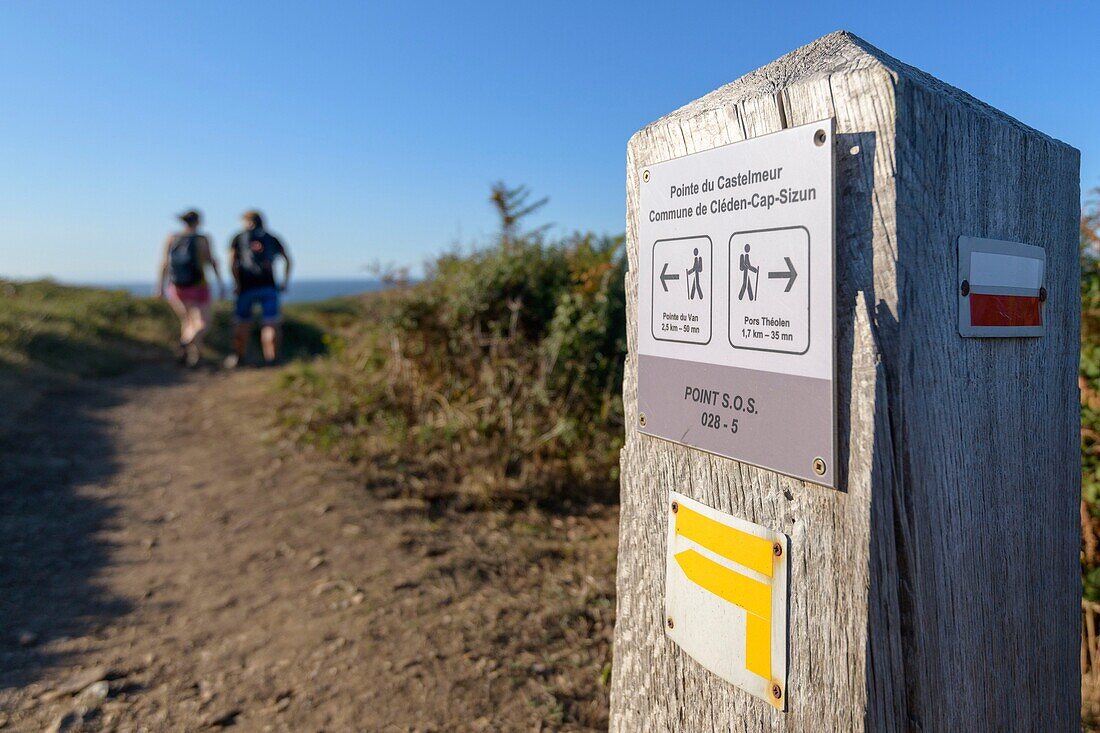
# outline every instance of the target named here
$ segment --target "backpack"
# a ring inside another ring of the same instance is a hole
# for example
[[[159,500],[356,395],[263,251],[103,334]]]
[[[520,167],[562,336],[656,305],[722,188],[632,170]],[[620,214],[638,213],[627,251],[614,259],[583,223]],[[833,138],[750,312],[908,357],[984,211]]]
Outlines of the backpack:
[[[197,235],[179,235],[171,246],[169,252],[169,276],[171,284],[182,287],[187,287],[199,283],[202,279],[203,275],[198,253]]]

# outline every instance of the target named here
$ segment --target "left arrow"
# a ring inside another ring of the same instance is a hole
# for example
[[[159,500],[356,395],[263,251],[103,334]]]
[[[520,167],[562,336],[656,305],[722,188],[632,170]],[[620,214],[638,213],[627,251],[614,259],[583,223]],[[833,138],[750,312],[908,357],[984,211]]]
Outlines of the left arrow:
[[[668,292],[667,280],[679,280],[680,278],[679,274],[668,274],[667,269],[670,264],[666,262],[663,267],[660,276],[661,283],[664,291]]]

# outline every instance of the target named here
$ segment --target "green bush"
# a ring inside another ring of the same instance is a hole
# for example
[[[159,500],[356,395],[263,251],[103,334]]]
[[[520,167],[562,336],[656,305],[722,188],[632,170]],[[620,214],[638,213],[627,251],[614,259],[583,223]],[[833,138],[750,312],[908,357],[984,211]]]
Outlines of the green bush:
[[[1083,596],[1090,601],[1100,601],[1100,550],[1097,540],[1100,535],[1100,434],[1100,190],[1098,188],[1082,219],[1080,243],[1081,259],[1081,346],[1079,383],[1081,396],[1082,499],[1087,510],[1082,512],[1082,534],[1084,541],[1081,558],[1082,564]]]
[[[430,263],[425,281],[364,299],[363,324],[339,334],[340,346],[326,359],[288,372],[289,403],[284,416],[306,439],[366,464],[413,492],[440,491],[466,502],[575,503],[616,498],[618,454],[622,444],[621,380],[625,355],[624,256],[621,237],[577,235],[550,242],[539,232],[522,234],[502,211],[502,232],[495,244],[467,255],[447,254]]]

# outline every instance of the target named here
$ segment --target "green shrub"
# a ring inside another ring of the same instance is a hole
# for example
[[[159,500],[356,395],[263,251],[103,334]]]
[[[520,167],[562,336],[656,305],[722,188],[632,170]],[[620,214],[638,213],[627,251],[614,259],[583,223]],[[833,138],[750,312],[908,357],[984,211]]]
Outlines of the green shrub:
[[[1100,505],[1100,188],[1082,217],[1080,242],[1081,260],[1081,346],[1079,383],[1081,398],[1082,499],[1086,511],[1082,510],[1082,534],[1084,541],[1081,557],[1082,567],[1083,597],[1092,601],[1100,601]]]
[[[289,401],[285,418],[302,436],[383,473],[409,491],[440,491],[466,502],[570,503],[613,500],[617,492],[618,452],[622,444],[621,380],[625,351],[624,256],[621,238],[576,235],[549,242],[540,232],[520,233],[516,225],[523,216],[509,218],[502,211],[502,232],[495,244],[467,255],[446,254],[429,265],[425,282],[365,298],[362,325],[339,334],[343,346],[324,360],[288,372]]]

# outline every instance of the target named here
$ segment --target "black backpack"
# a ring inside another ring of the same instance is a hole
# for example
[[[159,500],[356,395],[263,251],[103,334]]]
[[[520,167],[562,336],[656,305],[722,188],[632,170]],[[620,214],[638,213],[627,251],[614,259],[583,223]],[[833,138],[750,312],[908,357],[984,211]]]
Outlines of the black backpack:
[[[198,253],[197,235],[178,235],[169,250],[169,275],[171,283],[177,286],[186,287],[194,285],[202,280],[202,268]]]

